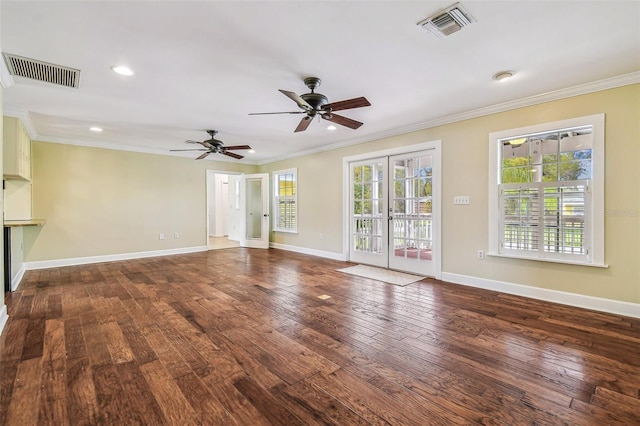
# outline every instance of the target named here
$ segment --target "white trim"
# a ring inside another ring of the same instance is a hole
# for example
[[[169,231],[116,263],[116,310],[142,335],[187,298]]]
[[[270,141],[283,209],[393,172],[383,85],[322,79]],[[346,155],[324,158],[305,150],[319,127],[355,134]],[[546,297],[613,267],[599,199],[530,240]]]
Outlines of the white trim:
[[[286,169],[271,171],[271,177],[273,181],[273,189],[272,196],[273,200],[271,212],[272,218],[272,232],[278,232],[298,234],[299,212],[299,202],[298,198],[299,190],[299,183],[298,168],[296,167]],[[294,199],[295,205],[295,227],[292,229],[283,229],[278,227],[278,223],[280,218],[279,211],[279,206],[278,202],[280,197],[279,192],[279,187],[277,179],[281,175],[286,175],[291,173],[294,177],[295,189]]]
[[[194,247],[140,252],[118,254],[97,256],[83,257],[51,260],[26,262],[24,264],[25,271],[59,267],[80,265],[115,261],[137,259],[153,257],[193,253],[198,252],[207,251],[207,246],[194,246]]]
[[[1,335],[5,325],[6,325],[8,318],[7,310],[7,306],[3,304],[0,308],[0,335]]]
[[[640,304],[614,300],[542,288],[469,276],[454,273],[442,272],[442,280],[448,282],[525,297],[581,308],[588,309],[636,318],[640,318]]]
[[[275,162],[314,154],[413,132],[516,109],[610,89],[640,83],[640,71],[630,73],[527,97],[513,101],[492,105],[407,126],[399,127],[367,136],[359,137],[285,155],[257,161],[241,160],[228,160],[222,157],[214,159],[207,158],[203,161],[217,161],[256,165],[263,165]],[[23,123],[30,135],[32,140],[55,143],[136,152],[148,153],[185,158],[186,154],[180,155],[157,149],[83,141],[42,135],[37,133],[31,121],[23,119]],[[5,107],[3,112],[5,116],[23,117],[29,113]]]
[[[15,82],[4,60],[0,59],[0,84],[3,88],[7,88],[12,86],[16,83]]]
[[[346,261],[346,255],[341,253],[337,253],[319,250],[311,249],[303,247],[289,245],[271,242],[270,247],[272,248],[304,254],[340,261]]]
[[[303,151],[259,161],[255,164],[262,165],[284,160],[336,149],[358,144],[409,133],[489,115],[577,96],[634,84],[640,83],[640,71],[630,73],[544,93],[531,96],[516,100],[488,106],[461,113],[438,118],[408,126],[401,127],[378,133],[371,136],[360,137]]]
[[[597,114],[538,124],[511,129],[491,132],[488,136],[489,145],[488,204],[488,231],[489,253],[493,255],[499,254],[504,257],[524,258],[537,261],[543,258],[527,256],[525,254],[513,256],[509,254],[500,252],[499,242],[500,240],[498,219],[502,213],[499,208],[500,159],[499,148],[499,143],[501,139],[554,131],[561,129],[591,125],[593,130],[591,193],[590,213],[592,218],[589,231],[590,249],[588,260],[571,262],[571,260],[562,263],[573,263],[581,265],[605,267],[604,215],[605,211],[604,189],[605,173],[604,169],[605,159],[605,113]]]
[[[543,262],[556,263],[574,265],[590,267],[605,268],[605,269],[609,268],[609,264],[593,263],[587,263],[580,261],[571,261],[570,259],[554,258],[550,257],[544,258],[525,256],[520,256],[516,254],[504,254],[493,252],[487,252],[486,254],[487,256],[507,258],[513,259],[528,260]]]
[[[11,287],[12,291],[16,291],[21,282],[22,278],[23,278],[26,271],[25,267],[23,263],[18,271],[11,281]]]
[[[442,227],[442,216],[441,212],[442,202],[442,140],[435,140],[433,141],[397,147],[345,157],[342,158],[343,164],[343,250],[345,260],[349,261],[349,232],[350,210],[350,163],[353,162],[382,157],[388,157],[396,155],[406,154],[428,150],[435,150],[434,160],[433,195],[439,197],[438,202],[434,204],[433,216],[436,226],[434,238],[435,243],[434,250],[434,277],[440,280],[442,273],[442,258],[440,254],[442,247],[441,233]]]

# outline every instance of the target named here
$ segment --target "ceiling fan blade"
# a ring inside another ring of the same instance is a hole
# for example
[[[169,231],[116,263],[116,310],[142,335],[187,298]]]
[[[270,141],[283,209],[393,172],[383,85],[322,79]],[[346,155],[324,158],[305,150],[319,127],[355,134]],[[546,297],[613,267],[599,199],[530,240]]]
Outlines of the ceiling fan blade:
[[[358,97],[360,98],[355,98],[347,100],[340,101],[332,103],[327,104],[322,108],[329,108],[333,111],[337,111],[342,110],[357,108],[368,106],[372,106],[371,105],[368,100],[364,97]]]
[[[308,116],[304,116],[298,125],[294,132],[300,132],[306,130],[309,126],[312,120],[312,117]]]
[[[206,157],[210,154],[211,154],[211,152],[207,152],[203,154],[196,158],[196,160],[204,159]]]
[[[237,146],[226,146],[222,148],[225,150],[248,150],[253,149],[248,145],[239,145]]]
[[[199,144],[207,148],[212,148],[213,146],[210,142],[211,140],[212,139],[204,141],[199,141],[189,140],[185,141],[186,143],[195,144]]]
[[[245,158],[241,155],[239,155],[235,153],[224,151],[223,150],[222,154],[238,159],[240,159]]]
[[[308,111],[313,109],[313,107],[302,98],[298,95],[296,93],[280,89],[279,90],[279,91],[292,100],[301,108],[302,108]]]
[[[273,112],[255,113],[250,113],[247,115],[264,115],[283,114],[302,114],[307,113],[304,111],[296,111],[292,112]]]
[[[352,129],[356,129],[363,125],[363,123],[349,118],[331,113],[333,114],[323,114],[322,117],[323,118],[336,124],[348,127]]]
[[[169,151],[210,151],[207,149],[172,149]]]

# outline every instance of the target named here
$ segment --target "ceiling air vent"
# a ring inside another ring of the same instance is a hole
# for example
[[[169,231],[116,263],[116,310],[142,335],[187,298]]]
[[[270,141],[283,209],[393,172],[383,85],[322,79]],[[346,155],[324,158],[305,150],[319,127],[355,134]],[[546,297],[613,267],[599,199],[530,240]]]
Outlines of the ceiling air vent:
[[[458,3],[438,12],[430,17],[423,20],[417,24],[434,36],[440,38],[447,36],[458,31],[464,27],[477,21]]]
[[[49,63],[6,53],[3,53],[6,65],[11,75],[23,77],[44,82],[60,85],[67,87],[75,88],[79,88],[79,82],[80,70]]]

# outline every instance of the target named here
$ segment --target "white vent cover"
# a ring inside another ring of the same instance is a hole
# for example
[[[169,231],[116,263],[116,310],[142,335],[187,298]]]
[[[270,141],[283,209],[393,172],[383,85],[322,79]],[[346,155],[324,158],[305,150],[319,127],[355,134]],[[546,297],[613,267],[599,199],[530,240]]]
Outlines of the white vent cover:
[[[7,53],[3,53],[6,65],[11,75],[18,76],[73,88],[79,88],[79,82],[80,70],[23,57]]]
[[[434,36],[440,38],[447,36],[458,31],[464,27],[477,21],[458,3],[440,11],[428,18],[419,22],[417,24]]]

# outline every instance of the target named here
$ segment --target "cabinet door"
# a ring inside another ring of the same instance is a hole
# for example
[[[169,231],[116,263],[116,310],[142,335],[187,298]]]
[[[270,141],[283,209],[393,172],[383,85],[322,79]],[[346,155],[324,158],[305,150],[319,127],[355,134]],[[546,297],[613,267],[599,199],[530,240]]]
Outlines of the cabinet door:
[[[28,134],[26,130],[22,124],[19,125],[20,130],[19,147],[19,156],[18,160],[19,164],[19,174],[26,179],[31,180],[31,142]]]
[[[5,179],[18,179],[31,180],[31,160],[30,155],[31,149],[31,142],[27,131],[19,119],[11,117],[4,117],[3,124],[3,172]]]

